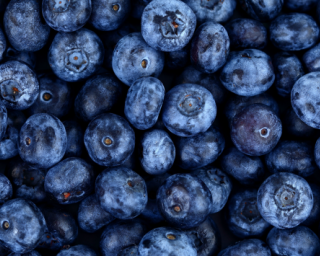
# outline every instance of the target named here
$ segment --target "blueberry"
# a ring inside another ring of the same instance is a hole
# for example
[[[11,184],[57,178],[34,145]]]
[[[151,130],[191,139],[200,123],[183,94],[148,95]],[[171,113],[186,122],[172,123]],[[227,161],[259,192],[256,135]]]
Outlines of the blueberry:
[[[145,208],[141,214],[140,217],[148,221],[148,223],[158,224],[164,221],[164,219],[161,214],[158,207],[157,202],[155,199],[150,199],[149,197],[147,204]]]
[[[215,101],[217,105],[220,105],[225,102],[226,97],[228,92],[222,84],[216,74],[207,74],[199,71],[192,66],[188,66],[177,79],[176,84],[197,84],[202,86],[211,92]]]
[[[19,154],[18,149],[18,147],[19,133],[17,129],[11,126],[7,126],[7,128],[6,133],[4,137],[0,142],[0,160],[3,160],[11,158]]]
[[[302,221],[302,225],[307,226],[311,226],[319,222],[320,216],[320,186],[312,183],[309,185],[312,191],[313,195],[314,202],[313,207],[309,216],[303,223]]]
[[[227,174],[231,176],[244,185],[253,185],[261,181],[264,177],[265,173],[264,166],[261,160],[258,156],[248,156],[241,152],[235,147],[231,147],[222,155],[221,160],[221,167]]]
[[[0,30],[0,61],[2,61],[5,57],[5,52],[7,48],[7,44],[5,36],[1,28]]]
[[[92,13],[89,22],[93,27],[99,30],[106,31],[115,30],[124,22],[128,15],[131,8],[131,0],[116,0],[118,1],[110,0],[92,0]]]
[[[169,174],[168,172],[161,175],[160,175],[145,177],[148,193],[148,198],[156,198],[157,193],[159,188],[160,188],[167,178],[171,176],[173,174]]]
[[[313,197],[311,188],[305,180],[301,177],[291,173],[276,173],[267,178],[259,188],[257,198],[257,203],[260,214],[267,222],[276,227],[282,229],[295,227],[307,219],[313,207]]]
[[[290,229],[286,229],[282,230],[282,229],[273,228],[269,233],[267,237],[267,241],[266,241],[269,246],[271,250],[273,255],[278,256],[286,255],[295,256],[303,255],[306,256],[312,256],[319,255],[320,251],[320,243],[319,239],[313,231],[306,227],[302,226],[300,226]]]
[[[191,174],[204,182],[207,187],[210,191],[212,196],[212,201],[213,203],[211,213],[215,213],[221,211],[227,202],[229,196],[231,192],[232,186],[232,184],[228,176],[223,172],[220,169],[209,166],[207,166],[193,171]]]
[[[176,86],[168,92],[166,93],[162,111],[162,120],[167,129],[174,134],[179,136],[188,137],[194,136],[209,129],[209,128],[215,119],[217,112],[216,104],[211,93],[203,87],[195,84],[182,84]]]
[[[172,255],[197,256],[197,251],[191,239],[187,234],[182,231],[177,230],[169,227],[161,227],[152,230],[145,235],[142,239],[139,244],[139,256],[153,256]]]
[[[283,97],[290,97],[291,90],[294,84],[298,79],[304,75],[304,71],[301,63],[297,56],[294,54],[286,52],[281,52],[276,54],[273,58],[273,64],[275,71],[276,77],[275,84],[278,94]]]
[[[2,204],[11,198],[13,193],[12,185],[8,178],[4,175],[5,174],[0,173],[0,204]]]
[[[315,145],[314,151],[314,155],[315,161],[318,167],[320,168],[320,138],[318,138]]]
[[[278,16],[282,9],[284,0],[258,0],[260,1],[252,0],[240,0],[239,3],[242,7],[242,9],[246,11],[251,17],[257,20],[265,22],[268,21],[272,20],[277,16]]]
[[[11,47],[8,47],[5,54],[5,59],[8,60],[14,60],[22,62],[26,64],[32,69],[34,69],[36,65],[36,60],[35,53],[33,52],[22,52],[18,51]]]
[[[40,1],[34,0],[13,0],[9,2],[6,8],[3,19],[5,31],[8,39],[10,43],[16,50],[21,51],[32,52],[40,50],[47,43],[50,32],[50,27],[46,23],[41,20],[41,6]]]
[[[259,103],[265,105],[269,107],[274,111],[276,115],[279,115],[279,108],[278,103],[270,94],[266,93],[262,93],[255,96],[246,97],[248,96],[246,96],[232,95],[226,103],[225,105],[225,109],[224,113],[226,117],[228,120],[230,127],[235,116],[246,107],[252,104]]]
[[[188,235],[193,241],[194,245],[196,246],[197,252],[197,256],[205,256],[216,255],[219,250],[221,246],[221,238],[219,230],[215,222],[209,217],[206,220],[197,227],[191,229],[187,231],[186,231]]]
[[[168,133],[162,130],[156,130],[158,129],[145,132],[141,140],[141,153],[140,162],[142,167],[148,174],[155,175],[159,175],[164,173],[168,171],[172,166],[174,162],[176,154],[175,146],[168,134]]]
[[[27,119],[23,112],[19,110],[15,110],[9,109],[7,113],[8,115],[8,119],[7,124],[8,122],[8,126],[11,126],[15,128],[16,128],[19,132],[21,128],[26,121]],[[1,110],[1,106],[0,108]]]
[[[58,203],[63,204],[69,204],[76,203],[82,200],[86,197],[93,191],[94,187],[94,172],[92,166],[82,159],[74,157],[70,157],[62,161],[58,164],[51,168],[48,172],[45,178],[45,184],[44,182],[45,191],[51,195]]]
[[[60,32],[73,32],[83,27],[89,19],[92,11],[91,0],[69,1],[71,0],[42,0],[42,13],[44,18],[46,22],[51,28]]]
[[[188,229],[193,228],[204,222],[207,216],[211,213],[213,205],[211,192],[207,187],[204,182],[199,179],[188,174],[174,174],[167,179],[159,189],[157,195],[157,200],[159,209],[165,220],[173,226],[183,229]]]
[[[7,110],[4,104],[0,100],[0,140],[1,140],[5,137],[7,130],[7,126],[10,121],[9,119],[8,121],[8,115]]]
[[[268,154],[265,157],[265,161],[268,168],[269,172],[273,173],[282,172],[288,172],[293,173],[299,175],[303,177],[307,177],[313,174],[317,168],[315,163],[312,145],[306,142],[288,141],[282,141]]]
[[[227,224],[229,228],[233,234],[240,238],[256,237],[260,237],[264,235],[270,226],[270,224],[263,219],[260,214],[258,210],[257,203],[257,190],[243,190],[231,196],[228,202],[227,213]]]
[[[217,23],[211,22],[206,22],[199,27],[196,31],[193,38],[191,45],[190,58],[191,56],[191,62],[199,71],[207,73],[214,73],[226,63],[229,52],[230,42],[228,34],[225,28],[221,25]]]
[[[65,250],[61,250],[57,255],[58,256],[98,256],[95,251],[88,247],[89,246],[83,245],[77,245],[70,247],[71,248]]]
[[[218,129],[212,126],[207,131],[198,134],[192,137],[181,137],[177,138],[175,143],[177,152],[176,159],[177,164],[183,169],[190,170],[197,169],[212,163],[217,159],[224,149],[225,145],[225,140],[223,136]]]
[[[196,27],[196,16],[190,7],[186,4],[179,0],[153,0],[144,9],[141,20],[141,29],[142,35],[146,42],[153,48],[166,52],[176,51],[181,49],[186,46],[192,37]]]
[[[116,167],[114,168],[108,169],[99,174],[96,180],[95,189],[96,195],[101,207],[115,217],[121,219],[132,219],[139,215],[144,209],[146,205],[148,200],[148,196],[147,189],[145,182],[138,174],[131,170],[127,168],[123,167]]]
[[[26,253],[31,251],[36,248],[45,232],[46,228],[46,223],[44,217],[38,207],[32,202],[21,199],[12,199],[3,204],[0,209],[0,221],[1,225],[0,230],[0,239],[3,245],[8,248],[13,252],[18,253]]]
[[[291,11],[304,12],[309,12],[309,11],[314,9],[315,8],[317,4],[317,0],[286,0],[285,3],[285,7],[291,10]]]
[[[308,74],[307,74],[300,78],[294,85],[291,92],[291,103],[294,111],[299,118],[305,123],[309,126],[316,129],[320,129],[320,117],[317,115],[319,107],[320,98],[319,94],[320,88],[319,84],[320,82],[320,72],[313,72]]]
[[[99,37],[92,31],[84,28],[71,33],[58,33],[53,40],[48,53],[48,61],[51,68],[56,75],[62,80],[70,82],[74,82],[85,79],[94,74],[97,70],[99,66],[103,63],[104,51],[103,45]]]
[[[247,239],[240,242],[221,251],[218,255],[219,256],[231,256],[235,255],[240,256],[257,256],[255,255],[264,256],[271,256],[271,252],[268,246],[262,241],[258,239]]]
[[[223,85],[230,91],[238,95],[245,96],[254,96],[264,92],[269,89],[275,80],[275,76],[273,66],[270,57],[262,51],[254,49],[247,49],[242,51],[236,52],[231,52],[228,58],[226,65],[222,69],[220,76],[220,79]]]
[[[137,218],[132,220],[117,220],[108,225],[105,229],[101,236],[100,245],[101,252],[102,256],[110,256],[119,255],[129,247],[134,245],[138,245],[143,236],[146,234],[147,230],[146,224],[142,221]]]
[[[26,64],[16,61],[9,61],[0,65],[0,87],[1,99],[5,106],[10,109],[22,110],[26,109],[32,105],[36,100],[38,96],[39,92],[39,84],[35,73]]]
[[[40,207],[41,210],[45,218],[48,230],[46,232],[43,236],[38,247],[39,248],[46,248],[52,250],[57,250],[61,249],[65,245],[72,244],[78,235],[78,227],[74,218],[68,213],[52,207]]]
[[[282,125],[280,120],[273,110],[267,106],[262,104],[253,104],[248,106],[236,114],[232,122],[231,133],[231,138],[238,150],[245,154],[253,156],[259,156],[264,155],[268,153],[275,147],[279,140],[281,136],[282,132]]]
[[[36,251],[32,251],[27,253],[22,254],[18,253],[13,253],[13,252],[8,255],[9,256],[40,256],[42,255],[38,252]]]
[[[99,116],[90,122],[85,132],[84,140],[85,146],[87,150],[89,155],[93,161],[103,166],[115,166],[123,164],[132,154],[134,150],[135,144],[135,134],[133,130],[125,119],[117,115],[111,113],[107,113]]]
[[[134,245],[130,246],[122,250],[120,251],[122,252],[119,252],[118,256],[139,256],[138,247],[138,245]]]
[[[230,19],[233,14],[234,11],[236,6],[236,0],[226,0],[222,1],[210,0],[205,1],[201,0],[183,0],[194,12],[196,16],[197,20],[200,24],[204,22],[210,21],[218,23],[225,22]]]
[[[78,213],[78,221],[80,228],[84,230],[89,233],[93,233],[100,229],[104,226],[108,224],[115,219],[111,214],[102,209],[97,199],[95,194],[89,196],[82,201],[81,202],[79,206]]]
[[[64,156],[67,157],[80,157],[82,154],[84,148],[84,144],[83,140],[84,134],[83,130],[79,124],[79,123],[73,120],[69,120],[62,123],[65,127],[67,135],[67,146],[66,151]]]
[[[132,1],[132,5],[131,16],[136,19],[141,19],[142,14],[144,9],[151,1],[152,0],[139,0],[135,1]]]
[[[121,84],[113,74],[103,74],[97,75],[87,80],[84,86],[82,87],[75,100],[75,110],[78,117],[85,121],[90,121],[97,116],[105,112],[108,112],[113,109],[120,97],[121,99],[123,89]]]
[[[71,99],[71,91],[70,87],[66,82],[61,80],[52,74],[47,75],[43,74],[43,75],[38,76],[40,89],[38,96],[36,100],[32,106],[28,109],[28,113],[31,115],[39,113],[46,113],[51,114],[59,118],[60,118],[68,114],[71,104],[70,105]]]
[[[284,51],[298,51],[306,49],[311,47],[317,43],[319,36],[319,28],[317,24],[312,17],[306,14],[296,13],[290,13],[281,15],[273,21],[270,25],[270,39],[274,46]]]
[[[112,59],[112,67],[115,74],[123,83],[129,86],[136,80],[142,77],[150,76],[154,77],[158,77],[161,73],[164,66],[164,54],[161,52],[149,46],[144,40],[139,32],[129,34],[120,39],[114,49]]]
[[[230,40],[231,47],[235,49],[243,48],[247,48],[262,49],[266,47],[268,38],[267,35],[267,29],[263,24],[258,21],[250,19],[243,18],[239,18],[231,21],[225,26],[226,31],[227,30]]]
[[[54,116],[43,113],[39,113],[41,114],[36,114],[27,119],[25,123],[22,127],[20,132],[19,145],[19,152],[21,159],[36,168],[49,168],[59,162],[63,157],[66,150],[67,144],[67,136],[66,131],[62,123],[59,119]]]
[[[320,52],[320,44],[318,44],[306,52],[303,56],[303,62],[309,72],[311,72],[320,71],[320,60],[319,56]]]
[[[189,55],[189,47],[185,47],[181,49],[176,51],[168,52],[165,53],[165,66],[170,70],[179,70],[184,68],[187,64],[190,58]]]

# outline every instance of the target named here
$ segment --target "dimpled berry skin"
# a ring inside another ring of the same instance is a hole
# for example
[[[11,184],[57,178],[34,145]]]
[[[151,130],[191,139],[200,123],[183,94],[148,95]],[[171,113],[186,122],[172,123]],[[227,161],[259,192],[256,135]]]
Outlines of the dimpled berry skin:
[[[153,256],[172,255],[197,256],[197,251],[195,247],[191,238],[187,234],[182,231],[177,230],[169,227],[161,227],[154,229],[147,233],[142,239],[139,244],[139,256]]]
[[[252,156],[259,156],[264,155],[268,153],[275,147],[279,140],[282,134],[282,125],[280,120],[276,114],[267,106],[260,104],[253,104],[248,106],[238,113],[234,118],[232,122],[231,133],[231,138],[234,144],[238,150],[245,154]]]
[[[275,80],[275,76],[273,66],[270,57],[262,51],[254,49],[247,49],[242,51],[230,53],[226,65],[222,69],[220,76],[220,79],[223,85],[230,91],[238,95],[245,96],[254,96],[264,92],[269,89]]]
[[[18,147],[19,133],[17,129],[11,126],[8,126],[7,129],[5,136],[0,142],[0,160],[5,160],[13,157],[19,154]]]
[[[308,71],[309,72],[311,72],[320,71],[320,57],[319,59],[320,51],[320,44],[318,44],[309,50],[304,54],[302,59],[304,64]]]
[[[4,137],[6,133],[8,122],[8,115],[7,110],[5,106],[1,100],[0,102],[0,139],[1,141]]]
[[[258,256],[256,255],[263,256],[270,256],[272,255],[270,250],[268,246],[262,241],[258,239],[247,239],[240,242],[221,251],[218,255],[219,256],[236,256],[234,255],[241,256]]]
[[[109,213],[102,209],[97,199],[95,194],[93,194],[82,200],[79,206],[78,213],[78,221],[80,228],[84,230],[89,233],[93,233],[100,229],[104,226],[115,220],[115,217],[114,217]]]
[[[93,27],[99,30],[105,31],[109,31],[117,29],[125,20],[128,16],[131,9],[131,0],[92,0],[92,13],[89,22]]]
[[[158,77],[161,73],[164,66],[164,54],[161,52],[149,46],[144,40],[140,33],[132,33],[125,36],[119,40],[113,52],[112,61],[112,68],[116,76],[125,84],[129,86],[136,80],[142,77],[150,76],[154,77]]]
[[[39,93],[37,98],[33,105],[28,109],[29,116],[38,113],[46,113],[51,114],[59,118],[65,116],[69,111],[71,104],[71,89],[69,85],[65,81],[61,80],[52,74],[45,75],[46,74],[38,76],[40,87]]]
[[[320,110],[319,104],[320,100],[320,72],[313,72],[305,75],[298,80],[294,85],[291,92],[291,103],[294,111],[299,118],[305,123],[309,126],[316,129],[320,129],[320,116],[317,114]]]
[[[84,86],[82,87],[75,100],[74,108],[76,113],[79,118],[86,122],[90,121],[99,115],[103,113],[108,112],[113,109],[113,108],[119,99],[122,95],[123,88],[120,82],[116,78],[113,74],[100,74],[91,78],[87,80]]]
[[[265,174],[264,166],[260,158],[256,156],[249,156],[244,154],[234,147],[231,147],[222,155],[220,164],[222,169],[229,175],[233,177],[237,180],[244,185],[253,185],[258,182],[262,180]]]
[[[258,0],[260,1],[254,0],[240,0],[239,3],[242,7],[250,16],[256,20],[258,20],[264,22],[272,20],[281,12],[284,0]]]
[[[141,140],[141,151],[142,153],[139,159],[142,167],[146,172],[152,175],[159,175],[164,173],[168,171],[172,166],[174,162],[176,154],[175,146],[167,132],[161,130],[155,129],[157,130],[153,130],[145,132]]]
[[[287,255],[294,256],[301,256],[299,255],[308,256],[315,256],[320,254],[320,243],[319,239],[315,233],[310,229],[303,226],[299,226],[292,229],[281,229],[273,228],[269,233],[266,241],[272,252],[276,256],[283,256]]]
[[[22,160],[36,168],[48,168],[54,165],[60,161],[64,155],[66,150],[67,144],[67,136],[65,128],[60,120],[54,116],[43,113],[39,113],[41,114],[36,114],[28,118],[24,125],[22,127],[20,132],[19,145],[19,153]]]
[[[50,32],[50,28],[45,22],[43,23],[41,19],[41,6],[40,1],[34,0],[11,0],[6,9],[3,20],[4,24],[5,31],[8,39],[10,43],[16,50],[21,51],[26,51],[32,52],[37,51],[44,47],[47,42]]]
[[[183,0],[193,11],[195,13],[197,20],[200,24],[204,22],[208,22],[209,21],[218,23],[225,22],[233,15],[234,10],[236,6],[236,0],[226,0],[222,1],[208,0],[205,1],[201,0]]]
[[[260,214],[257,207],[257,190],[252,189],[250,190],[243,190],[231,196],[228,201],[227,214],[227,224],[231,232],[235,235],[240,238],[257,237],[261,237],[267,230],[271,225],[263,219]]]
[[[63,1],[57,0],[42,0],[42,13],[44,18],[46,22],[51,28],[60,32],[73,32],[83,27],[86,23],[90,17],[92,9],[91,0],[61,0]]]
[[[207,187],[210,191],[212,196],[212,203],[213,201],[211,213],[215,213],[221,211],[227,202],[229,196],[232,188],[232,184],[228,176],[223,172],[220,169],[209,166],[206,166],[199,169],[194,170],[191,174],[204,182]]]
[[[209,73],[214,73],[226,63],[230,48],[230,42],[228,34],[225,28],[221,25],[217,23],[210,22],[206,22],[197,29],[195,33],[191,44],[191,48],[190,52],[191,62],[196,68],[202,72]]]
[[[165,95],[165,89],[161,81],[156,78],[150,77],[145,77],[137,80],[131,85],[128,91],[125,103],[124,110],[125,115],[129,122],[136,128],[140,130],[146,130],[154,126],[158,119]]]
[[[265,161],[268,168],[269,172],[273,173],[282,172],[288,172],[296,174],[303,177],[307,177],[311,175],[316,171],[317,167],[314,160],[313,147],[312,145],[306,142],[290,141],[282,141],[268,154],[265,157]]]
[[[262,93],[255,96],[248,97],[246,96],[232,95],[229,99],[225,105],[224,113],[229,122],[230,128],[232,123],[233,119],[237,113],[238,113],[246,107],[252,104],[259,103],[260,103],[269,107],[278,115],[279,115],[279,108],[278,103],[270,94],[266,93]]]
[[[193,170],[205,166],[214,162],[222,152],[225,146],[225,140],[223,136],[218,129],[214,127],[210,127],[206,132],[200,133],[192,137],[177,137],[175,142],[177,154],[176,159],[177,164],[183,169],[189,170]]]
[[[22,110],[26,109],[32,105],[36,100],[38,96],[39,92],[39,85],[38,80],[34,71],[29,68],[26,64],[16,61],[9,61],[0,65],[0,81],[1,99],[5,106],[9,109]]]
[[[194,84],[182,84],[176,86],[168,92],[166,93],[164,103],[162,109],[162,120],[167,129],[174,134],[178,136],[187,137],[195,136],[196,134],[207,131],[215,119],[217,113],[217,109],[215,101],[211,93],[202,86]]]
[[[320,186],[316,184],[312,183],[309,183],[309,185],[312,191],[313,195],[314,202],[313,207],[310,214],[307,219],[303,222],[300,224],[304,226],[309,226],[311,227],[319,221],[320,217]]]
[[[143,236],[147,233],[147,228],[146,223],[137,218],[130,220],[117,220],[108,225],[103,232],[101,236],[100,244],[100,248],[102,256],[109,256],[120,255],[130,246],[134,245],[138,245]]]
[[[166,179],[166,180],[159,189],[157,193],[157,201],[159,209],[165,220],[175,227],[183,229],[188,229],[193,228],[202,223],[211,212],[213,204],[212,201],[212,196],[210,191],[207,187],[204,182],[199,179],[188,174],[175,174]]]
[[[306,14],[296,13],[292,13],[290,14],[285,14],[281,15],[273,21],[270,25],[270,39],[274,46],[284,51],[298,51],[306,49],[311,47],[317,43],[319,36],[319,28],[317,24],[312,17]]]
[[[2,223],[0,229],[0,240],[3,245],[8,248],[13,252],[18,253],[26,253],[31,251],[37,247],[41,239],[45,232],[46,228],[46,223],[43,215],[39,209],[35,204],[30,201],[27,201],[23,199],[14,199],[8,201],[1,206],[0,211],[0,222]]]
[[[85,132],[84,140],[85,146],[87,150],[89,155],[93,161],[103,166],[115,166],[120,165],[126,161],[132,154],[134,150],[135,146],[135,134],[133,130],[128,123],[124,118],[117,115],[111,113],[107,113],[99,116],[90,122]]]
[[[303,67],[298,57],[294,54],[286,52],[281,52],[274,55],[273,60],[273,65],[275,70],[276,78],[275,82],[275,86],[279,95],[283,97],[290,97],[291,90],[294,84],[298,79],[304,75]]]
[[[87,29],[83,28],[71,33],[57,33],[53,40],[48,52],[48,61],[51,68],[56,75],[61,79],[68,82],[74,82],[85,79],[94,74],[103,62],[104,54],[104,47],[99,37],[93,32]]]
[[[100,205],[103,209],[111,214],[115,217],[119,219],[132,219],[138,216],[144,209],[147,203],[148,199],[148,195],[147,188],[145,182],[138,174],[131,170],[127,168],[123,167],[113,167],[115,168],[108,169],[104,171],[97,177],[95,187],[95,191]]]
[[[5,175],[1,173],[0,176],[0,204],[2,204],[6,201],[10,199],[12,197],[13,191],[11,183],[7,177]]]
[[[45,178],[44,187],[46,192],[50,194],[59,204],[71,204],[76,203],[80,201],[89,195],[93,191],[94,187],[94,183],[95,179],[93,167],[84,160],[80,158],[71,157],[62,161],[50,169],[49,170]]]
[[[215,101],[217,105],[224,103],[227,96],[228,92],[222,84],[216,74],[209,74],[201,72],[196,69],[192,66],[188,66],[176,80],[176,84],[197,84],[202,86],[211,92]]]
[[[166,52],[176,51],[181,49],[186,46],[192,37],[196,27],[196,16],[190,7],[186,4],[179,0],[153,0],[144,9],[141,20],[141,29],[142,35],[146,42],[153,48]]]
[[[76,245],[71,247],[68,249],[62,250],[56,255],[59,256],[98,256],[94,250],[89,247],[85,245]]]
[[[233,49],[245,48],[264,49],[267,44],[268,37],[267,36],[267,30],[263,24],[255,20],[243,18],[238,18],[240,19],[235,19],[229,22],[225,27],[228,33],[230,40],[231,47],[235,48]]]
[[[299,176],[289,173],[276,173],[267,178],[262,184],[258,190],[257,201],[258,208],[261,215],[264,219],[272,225],[281,229],[297,227],[298,225],[308,218],[313,206],[313,196],[312,191],[306,180]]]
[[[79,157],[82,155],[84,147],[83,136],[84,138],[84,132],[82,128],[78,122],[73,120],[68,120],[63,122],[63,124],[65,127],[67,135],[67,146],[66,151],[64,156],[67,157]]]

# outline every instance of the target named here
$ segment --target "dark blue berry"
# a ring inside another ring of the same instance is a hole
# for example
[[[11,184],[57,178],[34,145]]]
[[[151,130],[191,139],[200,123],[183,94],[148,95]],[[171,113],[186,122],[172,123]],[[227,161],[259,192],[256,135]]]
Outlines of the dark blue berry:
[[[0,160],[3,160],[11,158],[19,154],[18,147],[19,133],[17,129],[11,126],[7,126],[7,128],[6,133],[4,137],[0,142]]]
[[[67,157],[80,157],[82,154],[84,150],[84,143],[83,139],[84,135],[84,132],[82,128],[79,123],[73,120],[69,120],[62,123],[65,127],[67,135],[67,146],[66,151],[64,156]]]
[[[313,207],[309,216],[304,222],[301,223],[303,224],[301,225],[313,227],[311,226],[319,222],[320,216],[320,186],[313,183],[310,183],[309,185],[312,191],[313,195],[314,202]]]
[[[258,239],[247,239],[237,243],[236,244],[225,249],[221,251],[218,255],[219,256],[235,256],[233,255],[242,256],[257,256],[255,255],[264,256],[270,256],[272,255],[270,250],[268,246],[262,241]]]
[[[8,200],[12,197],[13,191],[11,183],[7,177],[4,174],[0,173],[0,204],[2,204]]]
[[[308,71],[309,72],[311,72],[320,71],[320,60],[319,56],[320,52],[320,44],[318,44],[309,50],[304,54],[302,59],[304,64]]]
[[[98,256],[94,250],[89,247],[85,245],[76,245],[64,250],[62,250],[56,255],[59,256]]]

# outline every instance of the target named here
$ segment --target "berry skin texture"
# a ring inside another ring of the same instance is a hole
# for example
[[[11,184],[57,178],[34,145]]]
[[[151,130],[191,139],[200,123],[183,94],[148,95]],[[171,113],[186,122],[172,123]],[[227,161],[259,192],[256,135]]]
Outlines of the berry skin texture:
[[[98,256],[94,250],[85,245],[76,245],[71,247],[68,249],[62,250],[56,255],[59,256]]]
[[[64,156],[67,157],[80,157],[82,154],[84,150],[84,144],[83,140],[84,136],[84,132],[78,122],[73,120],[69,120],[62,123],[65,127],[67,135],[67,146],[66,151]]]
[[[254,96],[262,93],[269,89],[275,80],[275,76],[273,66],[270,57],[262,51],[254,49],[247,49],[242,51],[230,53],[226,65],[222,69],[220,76],[220,80],[226,89],[238,95],[245,96]]]
[[[270,256],[272,255],[270,250],[268,246],[262,241],[258,239],[247,239],[240,242],[233,246],[227,248],[221,251],[218,255],[219,256],[232,256],[236,255],[243,256],[257,256],[255,255],[264,256]]]
[[[319,59],[320,51],[320,44],[318,44],[312,48],[305,53],[302,58],[304,64],[309,72],[313,72],[320,71],[320,57]]]
[[[117,115],[111,113],[107,113],[99,116],[90,122],[85,132],[84,139],[85,146],[91,159],[98,164],[104,166],[108,166],[108,167],[121,165],[131,156],[134,150],[135,146],[135,134],[133,130],[128,123],[124,118]]]
[[[320,118],[317,114],[320,108],[318,104],[320,101],[320,95],[319,97],[320,87],[319,85],[320,81],[320,72],[314,72],[306,74],[302,77],[295,83],[291,92],[291,103],[294,111],[299,118],[305,123],[309,126],[316,129],[320,129]]]
[[[158,50],[166,52],[170,52],[179,50],[186,46],[192,37],[196,27],[196,17],[191,8],[180,0],[156,0],[150,2],[144,9],[141,20],[141,32],[144,39],[150,46]]]
[[[257,201],[258,208],[261,215],[264,219],[276,228],[283,229],[294,228],[307,219],[313,207],[313,196],[311,188],[303,178],[294,174],[288,173],[276,173],[267,178],[262,184],[258,190]]]
[[[39,83],[35,73],[25,64],[18,61],[9,61],[0,65],[0,81],[1,99],[5,106],[9,109],[24,110],[30,107],[36,100],[38,96],[39,92]]]
[[[140,130],[146,130],[154,126],[158,119],[165,95],[165,89],[161,81],[155,78],[151,77],[145,77],[137,80],[131,85],[128,91],[125,103],[124,110],[125,115],[129,122],[136,128]]]
[[[10,122],[10,120],[8,120],[8,115],[7,110],[1,100],[0,102],[0,139],[1,141],[4,137],[6,133],[8,122]]]
[[[209,129],[215,119],[217,111],[216,103],[211,93],[203,87],[195,84],[182,84],[176,86],[168,92],[166,93],[164,103],[162,109],[162,120],[167,129],[172,133],[178,136],[185,137],[191,137],[196,135]]]
[[[138,216],[144,209],[146,205],[148,200],[148,196],[147,189],[145,182],[138,174],[131,170],[127,168],[123,167],[116,167],[114,168],[108,169],[99,174],[96,180],[95,189],[96,195],[101,207],[115,217],[119,219],[132,219]]]
[[[19,154],[18,149],[18,147],[19,133],[17,129],[11,126],[8,126],[7,129],[5,136],[0,142],[0,160],[4,160],[9,159]]]
[[[4,203],[12,197],[13,192],[12,185],[8,178],[3,174],[1,172],[0,177],[0,203],[2,204]]]
[[[216,23],[210,22],[206,22],[199,27],[196,31],[193,38],[191,45],[191,49],[190,54],[191,58],[191,62],[199,71],[207,73],[214,73],[226,63],[230,48],[230,42],[228,34],[225,28],[221,25]]]

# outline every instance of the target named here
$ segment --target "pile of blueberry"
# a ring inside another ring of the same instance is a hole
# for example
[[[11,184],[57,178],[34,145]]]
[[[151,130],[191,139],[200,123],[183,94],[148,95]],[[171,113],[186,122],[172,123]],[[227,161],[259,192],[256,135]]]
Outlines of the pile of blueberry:
[[[320,0],[0,0],[0,69],[0,256],[244,256],[320,256]]]

